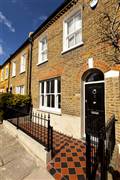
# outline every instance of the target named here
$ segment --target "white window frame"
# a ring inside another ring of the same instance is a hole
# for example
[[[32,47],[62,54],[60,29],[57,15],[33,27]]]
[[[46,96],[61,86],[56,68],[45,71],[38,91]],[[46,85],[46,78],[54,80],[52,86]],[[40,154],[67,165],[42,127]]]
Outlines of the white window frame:
[[[58,78],[54,78],[54,79],[47,80],[45,81],[41,81],[40,84],[40,99],[39,103],[40,101],[39,105],[39,109],[42,111],[49,112],[57,114],[61,114],[61,108],[57,107],[59,106],[58,101],[58,95],[61,95],[61,91],[59,94],[58,91],[57,87],[58,89],[58,83],[57,85],[58,81]],[[49,80],[54,80],[54,86],[55,90],[54,88],[54,93],[47,93],[46,90],[47,86],[46,88],[47,84],[47,81],[51,81]],[[54,101],[55,104],[55,107],[47,107],[47,95],[54,95],[55,99],[55,103]],[[41,84],[44,83],[44,93],[41,93]],[[42,97],[44,94],[44,106],[42,106]]]
[[[8,64],[5,69],[5,79],[8,79],[9,73],[9,69]]]
[[[38,64],[37,65],[41,64],[47,61],[48,61],[48,44],[47,37],[42,38],[39,42],[38,47]],[[46,48],[44,49],[42,49],[42,44],[45,40],[46,44]],[[42,57],[43,59],[43,53],[46,53],[46,59],[43,60]]]
[[[73,11],[64,19],[63,24],[63,49],[62,53],[66,52],[75,48],[79,46],[83,45],[83,40],[82,25],[83,27],[82,21],[82,8],[80,7],[81,8],[77,8],[76,11]],[[75,31],[74,31],[70,34],[68,36],[67,31],[67,28],[68,22],[71,22],[69,21],[73,19],[78,15],[80,15],[81,17],[81,27]],[[81,41],[79,43],[72,45],[74,46],[68,47],[68,37],[71,37],[69,36],[73,35],[75,40],[75,34],[78,32],[80,31]]]
[[[16,75],[16,62],[12,62],[12,77],[15,77]]]
[[[25,86],[23,85],[19,86],[16,86],[16,94],[19,94],[24,95],[25,93]]]
[[[20,74],[25,72],[26,70],[26,53],[25,53],[21,55],[20,66]]]

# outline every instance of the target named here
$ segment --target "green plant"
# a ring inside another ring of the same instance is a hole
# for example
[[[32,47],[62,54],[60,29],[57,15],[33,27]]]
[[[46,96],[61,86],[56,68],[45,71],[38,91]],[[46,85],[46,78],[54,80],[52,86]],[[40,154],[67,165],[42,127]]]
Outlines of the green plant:
[[[16,106],[24,106],[30,103],[31,101],[30,97],[27,95],[14,95],[14,96],[9,103],[9,105]]]
[[[24,105],[30,104],[31,100],[31,98],[27,95],[16,95],[8,93],[4,93],[0,95],[0,109],[2,109],[6,106],[10,106],[19,107],[26,106]]]

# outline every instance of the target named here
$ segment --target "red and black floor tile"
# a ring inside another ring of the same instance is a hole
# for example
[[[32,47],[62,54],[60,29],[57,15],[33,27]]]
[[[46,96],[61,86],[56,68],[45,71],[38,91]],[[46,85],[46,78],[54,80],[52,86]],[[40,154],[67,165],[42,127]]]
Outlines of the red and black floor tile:
[[[85,144],[80,141],[77,140],[66,136],[61,134],[59,134],[59,138],[58,139],[58,134],[56,139],[55,137],[55,133],[57,133],[57,132],[54,132],[54,157],[48,164],[47,168],[51,175],[57,180],[85,180],[86,178],[86,165],[85,148]],[[63,142],[62,147],[61,149],[61,141]],[[56,146],[55,144],[56,140],[57,138],[57,144]],[[59,144],[60,142],[60,146]],[[55,153],[56,151],[56,155]],[[59,139],[59,142],[58,140]]]

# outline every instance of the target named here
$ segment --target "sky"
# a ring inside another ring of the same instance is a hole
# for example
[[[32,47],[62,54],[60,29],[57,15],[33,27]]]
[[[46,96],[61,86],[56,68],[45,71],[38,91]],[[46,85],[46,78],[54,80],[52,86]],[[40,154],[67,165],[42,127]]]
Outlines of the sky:
[[[50,14],[65,0],[0,0],[0,64],[4,63],[10,55],[14,53],[17,48],[19,48],[22,44],[28,37],[29,32],[33,32],[39,27],[41,23],[43,23]]]

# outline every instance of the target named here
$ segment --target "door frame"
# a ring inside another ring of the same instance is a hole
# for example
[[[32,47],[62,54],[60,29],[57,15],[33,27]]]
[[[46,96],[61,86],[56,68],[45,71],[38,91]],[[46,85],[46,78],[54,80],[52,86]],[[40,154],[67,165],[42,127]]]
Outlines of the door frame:
[[[82,95],[83,95],[82,101],[82,105],[81,103],[82,107],[82,115],[81,128],[81,135],[82,139],[85,139],[86,135],[85,134],[85,85],[88,84],[95,84],[104,83],[105,86],[105,80],[97,81],[85,82],[85,79],[83,82],[82,93],[83,91]],[[105,90],[104,88],[104,92],[105,94]],[[105,99],[104,102],[105,104]]]

